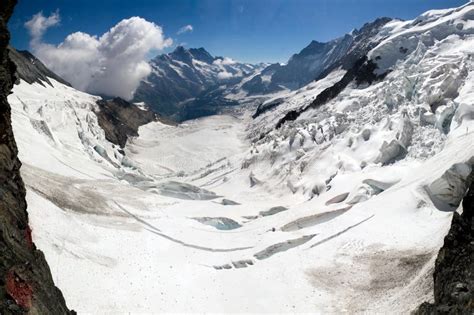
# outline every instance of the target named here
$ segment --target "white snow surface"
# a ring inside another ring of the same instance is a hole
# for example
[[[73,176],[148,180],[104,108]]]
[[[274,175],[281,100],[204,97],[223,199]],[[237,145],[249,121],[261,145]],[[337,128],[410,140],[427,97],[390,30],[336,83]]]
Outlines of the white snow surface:
[[[344,75],[340,70],[299,90],[276,96],[283,99],[282,105],[253,120],[250,111],[238,117],[215,116],[188,122],[176,127],[154,122],[140,128],[139,137],[129,140],[123,156],[116,146],[108,142],[97,122],[95,97],[75,90],[52,80],[54,87],[20,82],[9,97],[14,133],[18,144],[34,241],[45,254],[56,284],[62,291],[69,306],[81,314],[185,312],[215,312],[408,313],[423,301],[432,299],[432,272],[436,255],[449,228],[452,214],[432,200],[446,196],[443,175],[450,169],[455,173],[454,187],[461,189],[467,171],[473,167],[474,132],[474,30],[438,37],[435,19],[472,22],[471,5],[452,10],[431,12],[421,16],[423,23],[403,22],[403,26],[391,28],[392,34],[371,53],[392,60],[393,40],[409,36],[413,48],[391,65],[391,71],[383,81],[367,86],[350,85],[337,97],[319,108],[306,111],[297,120],[287,123],[277,130],[273,126],[287,111],[306,106],[316,95]]]

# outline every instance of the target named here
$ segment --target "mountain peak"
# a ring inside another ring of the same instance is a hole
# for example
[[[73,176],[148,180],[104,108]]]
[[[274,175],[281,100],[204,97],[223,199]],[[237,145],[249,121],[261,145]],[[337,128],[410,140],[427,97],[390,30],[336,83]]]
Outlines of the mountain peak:
[[[180,45],[181,46],[177,46],[175,50],[171,53],[169,54],[172,58],[183,62],[188,63],[192,62],[192,56],[189,51],[184,47]]]
[[[194,58],[201,61],[211,64],[215,59],[209,52],[202,47],[198,48],[190,48],[189,51]]]
[[[175,48],[175,50],[169,54],[171,58],[176,59],[183,62],[188,63],[192,62],[192,59],[198,60],[210,64],[212,64],[215,59],[211,54],[202,47],[198,48],[190,48],[188,49],[181,45],[180,45]]]
[[[178,45],[173,52],[174,53],[184,52],[188,50],[183,46],[181,45]]]

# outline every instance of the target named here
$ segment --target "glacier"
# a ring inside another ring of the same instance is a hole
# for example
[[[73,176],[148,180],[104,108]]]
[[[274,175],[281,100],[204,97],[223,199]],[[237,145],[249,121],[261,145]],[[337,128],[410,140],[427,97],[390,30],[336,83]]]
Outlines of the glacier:
[[[251,105],[232,115],[216,115],[172,125],[156,120],[140,127],[137,136],[129,139],[123,149],[107,140],[96,115],[98,97],[81,92],[49,76],[47,84],[19,82],[8,99],[12,109],[12,121],[22,166],[33,238],[38,247],[44,251],[56,285],[61,289],[69,306],[80,313],[155,312],[224,312],[407,313],[423,302],[432,300],[432,276],[436,255],[450,226],[453,210],[457,212],[474,164],[474,3],[459,8],[428,12],[413,21],[392,20],[378,30],[383,40],[368,53],[386,76],[370,84],[351,81],[338,95],[317,107],[309,106],[321,92],[339,82],[348,71],[340,67],[295,91],[283,90],[268,96],[258,116]],[[277,127],[277,122],[292,110],[301,110],[301,115]],[[254,96],[243,96],[245,103]]]

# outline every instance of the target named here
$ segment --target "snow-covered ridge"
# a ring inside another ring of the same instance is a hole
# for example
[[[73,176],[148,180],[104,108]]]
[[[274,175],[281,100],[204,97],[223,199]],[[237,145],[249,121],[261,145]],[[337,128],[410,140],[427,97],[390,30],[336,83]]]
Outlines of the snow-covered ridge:
[[[287,89],[296,90],[305,86],[311,82],[325,77],[331,72],[337,69],[349,70],[357,60],[363,57],[371,49],[387,36],[385,29],[388,24],[392,21],[390,18],[380,18],[365,24],[359,29],[355,29],[350,33],[325,43],[313,41],[298,53],[293,55],[286,65],[273,64],[269,66],[242,87],[249,95],[262,94],[281,91]]]
[[[470,2],[462,7],[444,10],[429,11],[413,21],[397,21],[389,24],[387,32],[389,36],[385,39],[369,53],[369,57],[377,60],[378,65],[382,71],[391,67],[397,60],[405,58],[405,55],[409,54],[416,50],[421,45],[428,47],[434,45],[437,41],[441,41],[449,37],[456,37],[460,38],[469,37],[474,33],[474,3]]]

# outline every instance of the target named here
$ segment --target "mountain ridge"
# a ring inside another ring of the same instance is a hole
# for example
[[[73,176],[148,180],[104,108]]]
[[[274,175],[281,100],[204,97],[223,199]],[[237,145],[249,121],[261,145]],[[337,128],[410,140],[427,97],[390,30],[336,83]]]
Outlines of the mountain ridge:
[[[187,49],[182,46],[178,46],[175,50],[170,53],[159,55],[152,59],[149,63],[152,68],[152,73],[146,79],[141,82],[134,95],[133,101],[138,102],[144,102],[151,108],[164,116],[175,117],[179,120],[180,112],[183,103],[192,100],[209,89],[216,87],[238,82],[256,70],[258,67],[250,64],[236,62],[228,58],[222,57],[214,57],[203,48],[193,48]]]

